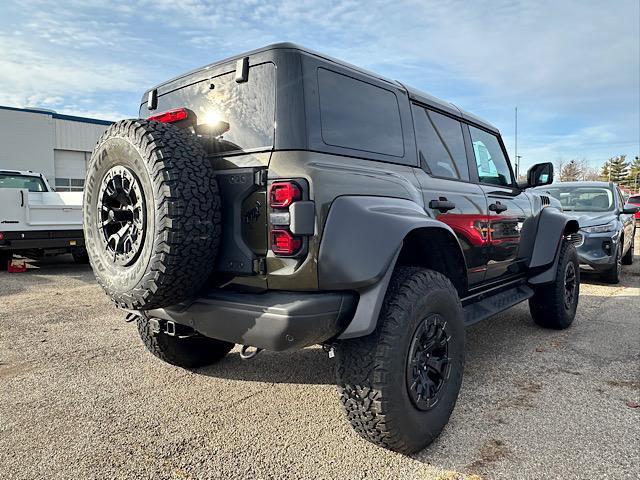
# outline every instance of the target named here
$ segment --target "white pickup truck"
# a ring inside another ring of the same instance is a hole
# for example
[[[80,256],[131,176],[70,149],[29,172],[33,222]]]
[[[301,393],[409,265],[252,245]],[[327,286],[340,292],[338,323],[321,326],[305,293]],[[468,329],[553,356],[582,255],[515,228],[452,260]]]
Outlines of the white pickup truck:
[[[79,263],[87,263],[88,259],[84,246],[84,238],[82,228],[82,192],[54,192],[43,175],[29,171],[0,170],[0,271],[5,269],[15,253],[32,258],[65,253],[73,253],[74,260]]]

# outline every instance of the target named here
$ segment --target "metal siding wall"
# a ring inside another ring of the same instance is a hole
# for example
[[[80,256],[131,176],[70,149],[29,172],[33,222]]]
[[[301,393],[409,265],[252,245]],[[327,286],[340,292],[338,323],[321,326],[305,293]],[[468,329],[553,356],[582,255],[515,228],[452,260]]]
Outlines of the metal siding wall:
[[[52,185],[54,181],[54,155],[53,151],[54,139],[53,119],[50,115],[0,109],[0,168],[19,170],[30,170],[42,173]]]
[[[91,152],[93,149],[98,139],[108,126],[86,123],[76,122],[67,120],[55,119],[55,143],[54,148],[61,150],[71,150]]]
[[[107,126],[61,119],[55,119],[49,114],[0,109],[0,169],[29,170],[42,173],[47,179],[51,185],[55,185],[56,165],[54,158],[54,150],[68,151],[88,157],[102,133],[106,130]],[[65,160],[60,160],[66,165],[60,164],[63,169],[72,166]],[[73,163],[79,165],[79,155]],[[72,172],[78,172],[78,168],[72,167]],[[57,153],[56,156],[65,155],[64,153]]]

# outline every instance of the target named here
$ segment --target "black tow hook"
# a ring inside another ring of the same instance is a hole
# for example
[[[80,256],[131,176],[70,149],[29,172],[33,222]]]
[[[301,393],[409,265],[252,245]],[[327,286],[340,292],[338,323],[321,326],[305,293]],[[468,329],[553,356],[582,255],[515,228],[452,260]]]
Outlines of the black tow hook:
[[[254,358],[264,349],[245,345],[243,345],[241,349],[240,354],[241,359],[245,360],[249,360]],[[251,348],[255,349],[250,351],[249,349],[253,349]]]

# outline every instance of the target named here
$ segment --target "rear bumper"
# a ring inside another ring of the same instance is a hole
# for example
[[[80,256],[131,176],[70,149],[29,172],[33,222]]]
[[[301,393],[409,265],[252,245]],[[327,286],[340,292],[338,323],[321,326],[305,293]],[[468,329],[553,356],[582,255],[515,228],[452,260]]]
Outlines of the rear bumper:
[[[275,351],[295,350],[327,341],[343,330],[353,315],[357,302],[357,295],[349,292],[338,292],[320,293],[273,291],[262,293],[245,293],[216,290],[188,305],[178,305],[174,307],[147,311],[146,316],[170,321],[190,327],[208,337]]]
[[[84,246],[84,238],[82,230],[51,230],[49,231],[43,231],[3,232],[3,238],[0,242],[0,250],[7,251],[15,251],[39,249],[50,249],[67,248],[71,249]]]

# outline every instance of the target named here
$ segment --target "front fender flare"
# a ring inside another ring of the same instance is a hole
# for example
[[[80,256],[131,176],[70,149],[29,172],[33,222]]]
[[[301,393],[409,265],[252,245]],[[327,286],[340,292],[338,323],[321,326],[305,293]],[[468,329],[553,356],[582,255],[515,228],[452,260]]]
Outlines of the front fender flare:
[[[536,234],[536,239],[529,265],[529,270],[538,271],[538,273],[527,281],[532,285],[539,285],[552,282],[556,277],[556,273],[559,256],[561,242],[565,235],[575,233],[579,231],[579,225],[577,221],[569,217],[561,211],[555,208],[547,207],[541,211]]]
[[[558,253],[561,240],[567,234],[576,233],[579,229],[579,225],[577,221],[569,217],[561,211],[555,208],[548,207],[541,210],[536,234],[536,238],[528,268],[534,268],[546,266],[553,262]]]

